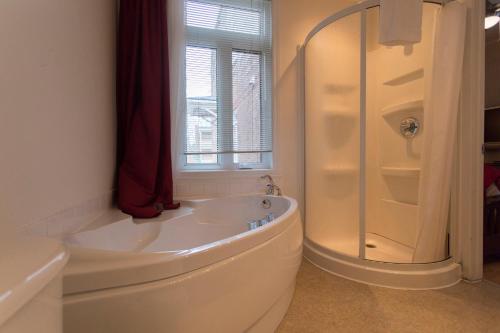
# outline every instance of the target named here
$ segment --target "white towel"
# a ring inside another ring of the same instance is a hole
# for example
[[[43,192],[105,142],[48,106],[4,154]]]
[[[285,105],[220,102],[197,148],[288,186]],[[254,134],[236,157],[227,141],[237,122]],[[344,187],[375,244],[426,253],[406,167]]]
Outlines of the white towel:
[[[421,38],[422,12],[423,0],[380,0],[380,7],[379,40],[379,44],[390,46],[411,44],[420,42]]]

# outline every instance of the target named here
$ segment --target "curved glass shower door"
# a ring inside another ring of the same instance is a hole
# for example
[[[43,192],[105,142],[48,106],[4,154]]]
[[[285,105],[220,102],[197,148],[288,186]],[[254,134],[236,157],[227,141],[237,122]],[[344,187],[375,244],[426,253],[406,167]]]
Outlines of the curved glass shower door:
[[[357,257],[359,253],[359,210],[360,125],[360,34],[361,15],[357,13],[341,19],[319,31],[308,44],[305,53],[305,80],[306,134],[305,138],[306,152],[306,221],[315,221],[306,225],[306,237],[326,248]]]
[[[326,250],[357,258],[394,263],[415,263],[414,256],[421,224],[419,220],[419,189],[422,159],[423,134],[426,130],[424,116],[425,97],[430,88],[436,20],[439,5],[424,3],[421,42],[412,45],[387,47],[379,44],[379,7],[364,8],[362,2],[350,10],[334,15],[327,25],[319,25],[303,48],[305,83],[305,215],[307,240]],[[434,244],[441,249],[447,248],[447,244]]]

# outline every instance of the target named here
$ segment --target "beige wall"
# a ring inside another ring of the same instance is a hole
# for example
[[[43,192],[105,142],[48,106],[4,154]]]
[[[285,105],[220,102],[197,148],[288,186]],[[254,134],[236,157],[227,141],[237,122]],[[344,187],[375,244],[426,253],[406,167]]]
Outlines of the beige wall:
[[[32,223],[110,192],[113,180],[115,153],[114,88],[115,48],[115,0],[51,0],[39,1],[17,0],[1,0],[0,5],[0,207],[0,227],[9,223],[18,227]]]

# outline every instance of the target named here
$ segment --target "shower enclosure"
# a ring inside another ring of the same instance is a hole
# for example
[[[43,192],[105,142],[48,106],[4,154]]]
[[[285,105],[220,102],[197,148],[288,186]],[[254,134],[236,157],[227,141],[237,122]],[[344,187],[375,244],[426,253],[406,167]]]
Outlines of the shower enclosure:
[[[300,51],[304,79],[303,83],[305,128],[305,211],[306,231],[305,256],[316,265],[335,274],[370,283],[403,288],[436,288],[453,284],[460,279],[460,267],[449,258],[447,238],[434,246],[441,247],[443,255],[432,262],[423,262],[414,256],[419,234],[419,188],[422,160],[423,138],[426,130],[424,107],[430,88],[437,18],[441,1],[426,1],[423,8],[422,39],[420,43],[409,46],[386,47],[378,43],[379,1],[369,0],[348,8],[327,18],[311,31]]]

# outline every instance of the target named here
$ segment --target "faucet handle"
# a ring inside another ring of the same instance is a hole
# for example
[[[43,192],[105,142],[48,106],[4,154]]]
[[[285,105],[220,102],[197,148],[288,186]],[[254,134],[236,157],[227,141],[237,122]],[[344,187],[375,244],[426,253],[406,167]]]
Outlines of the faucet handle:
[[[278,196],[282,196],[282,191],[280,187],[276,185],[274,186],[277,193],[275,194]]]
[[[270,183],[269,182],[266,186],[265,194],[266,193],[268,195],[273,195],[274,193],[274,191],[275,185],[274,185]]]
[[[274,220],[275,218],[273,213],[272,212],[266,215],[266,219],[268,223]]]
[[[275,183],[273,179],[270,175],[266,174],[266,175],[259,177],[262,179],[267,179],[268,181],[267,185],[266,183],[266,188],[265,193],[268,195],[273,195],[282,196],[282,192],[280,187],[277,185]]]
[[[256,220],[252,220],[248,222],[247,223],[248,230],[252,230],[256,229],[259,225],[259,222]]]

